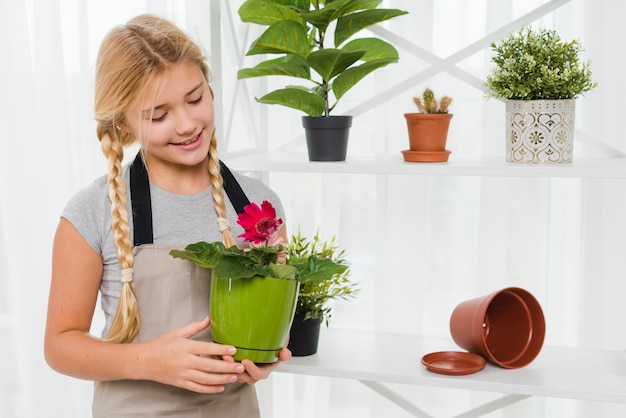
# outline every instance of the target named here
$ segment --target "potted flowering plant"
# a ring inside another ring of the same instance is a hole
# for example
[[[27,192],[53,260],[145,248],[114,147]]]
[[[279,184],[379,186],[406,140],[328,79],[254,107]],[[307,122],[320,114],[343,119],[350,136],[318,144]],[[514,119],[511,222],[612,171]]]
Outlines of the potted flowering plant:
[[[211,330],[215,342],[237,346],[236,360],[247,358],[257,363],[267,363],[276,361],[288,335],[295,309],[300,281],[321,280],[326,276],[331,275],[339,268],[339,263],[314,257],[288,264],[286,244],[278,233],[283,220],[276,217],[275,208],[267,200],[259,206],[254,202],[245,207],[243,213],[239,214],[237,223],[246,231],[238,237],[244,240],[244,249],[235,245],[227,247],[221,242],[200,242],[188,245],[184,250],[171,250],[172,257],[188,260],[200,267],[212,269],[210,302]]]
[[[505,100],[507,116],[506,127],[506,153],[508,162],[537,163],[559,163],[572,161],[575,107],[575,99],[598,86],[591,78],[590,61],[582,62],[581,55],[584,49],[578,40],[563,42],[556,31],[545,29],[534,30],[527,25],[500,42],[492,44],[494,68],[485,81],[489,96]]]

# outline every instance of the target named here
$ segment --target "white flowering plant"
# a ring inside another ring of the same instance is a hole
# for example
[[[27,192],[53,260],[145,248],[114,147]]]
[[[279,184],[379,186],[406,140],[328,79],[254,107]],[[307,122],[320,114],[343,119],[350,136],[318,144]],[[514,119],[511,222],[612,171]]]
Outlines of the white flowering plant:
[[[486,85],[489,90],[488,95],[495,98],[519,100],[545,100],[574,99],[596,87],[597,83],[592,80],[590,61],[582,62],[581,57],[583,49],[579,39],[564,43],[556,31],[547,29],[533,30],[530,26],[526,26],[499,42],[491,45],[494,54],[491,59],[496,65],[486,80]]]

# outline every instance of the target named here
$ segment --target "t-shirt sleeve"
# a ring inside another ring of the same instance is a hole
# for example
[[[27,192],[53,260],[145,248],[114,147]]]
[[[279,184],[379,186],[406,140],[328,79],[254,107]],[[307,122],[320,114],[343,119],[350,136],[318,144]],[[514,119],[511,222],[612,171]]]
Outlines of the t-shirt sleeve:
[[[105,179],[97,179],[91,184],[74,195],[67,204],[62,212],[61,217],[67,219],[75,227],[91,248],[99,254],[103,254],[104,239],[106,233],[104,229],[107,223],[110,204],[108,199],[106,183]]]

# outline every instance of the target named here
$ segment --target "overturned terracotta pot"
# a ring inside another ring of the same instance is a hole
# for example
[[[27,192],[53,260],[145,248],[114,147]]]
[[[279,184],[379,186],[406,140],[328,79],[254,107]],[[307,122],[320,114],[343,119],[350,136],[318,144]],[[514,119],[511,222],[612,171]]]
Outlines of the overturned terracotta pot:
[[[450,318],[450,329],[452,337],[456,344],[470,352],[481,355],[490,361],[504,368],[520,368],[526,366],[536,358],[542,347],[545,335],[545,319],[541,307],[533,295],[523,289],[515,287],[510,287],[492,293],[488,295],[463,302],[456,307]]]

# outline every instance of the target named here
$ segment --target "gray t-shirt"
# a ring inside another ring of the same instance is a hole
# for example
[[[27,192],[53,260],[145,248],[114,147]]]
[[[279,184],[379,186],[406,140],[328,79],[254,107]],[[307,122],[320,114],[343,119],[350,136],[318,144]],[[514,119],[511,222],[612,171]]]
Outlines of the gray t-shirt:
[[[118,254],[114,242],[111,224],[110,203],[106,176],[102,176],[74,196],[64,209],[62,216],[74,225],[85,240],[103,258],[103,275],[100,287],[102,308],[105,315],[106,323],[102,336],[107,333],[116,310],[121,290],[121,268],[118,262]],[[190,195],[177,195],[150,184],[152,208],[154,244],[179,245],[181,249],[189,244],[201,241],[221,241],[222,238],[217,226],[217,217],[214,207],[211,187],[199,193]],[[285,221],[284,209],[277,195],[259,180],[232,172],[250,201],[259,205],[266,199],[276,208],[277,216]],[[237,222],[237,214],[226,194],[227,215],[233,236],[240,243],[238,236],[244,232]],[[127,212],[131,215],[129,179],[130,164],[125,164],[122,175],[127,187]],[[129,220],[132,242],[133,221],[129,214]]]

